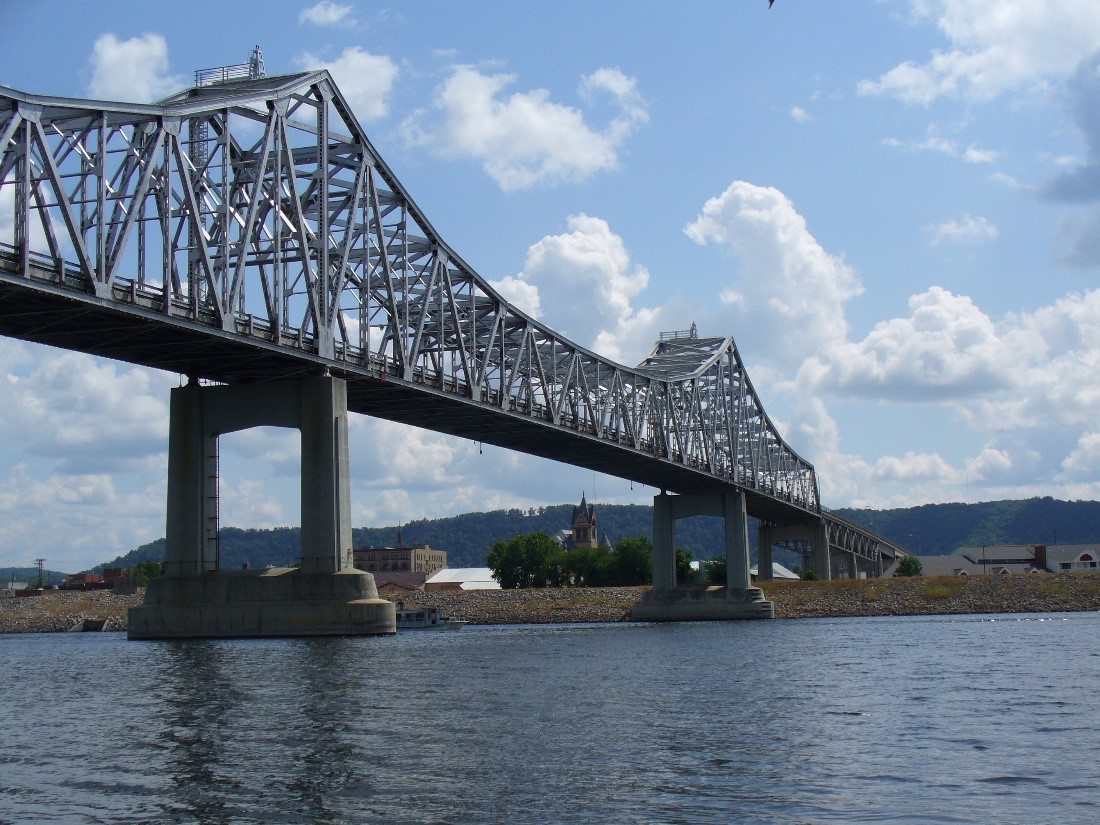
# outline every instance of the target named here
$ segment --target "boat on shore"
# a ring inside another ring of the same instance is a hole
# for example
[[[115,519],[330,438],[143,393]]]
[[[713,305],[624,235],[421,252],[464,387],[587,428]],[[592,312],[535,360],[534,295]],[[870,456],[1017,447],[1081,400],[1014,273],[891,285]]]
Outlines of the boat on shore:
[[[440,608],[415,606],[405,607],[403,603],[398,602],[396,612],[396,627],[398,631],[407,630],[448,630],[459,629],[470,622],[464,620],[457,620],[444,617]]]

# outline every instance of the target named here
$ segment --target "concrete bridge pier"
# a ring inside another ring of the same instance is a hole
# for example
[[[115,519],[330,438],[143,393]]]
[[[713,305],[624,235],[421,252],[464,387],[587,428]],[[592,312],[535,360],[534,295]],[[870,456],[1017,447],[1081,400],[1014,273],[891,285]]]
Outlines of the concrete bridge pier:
[[[768,581],[772,579],[772,548],[778,544],[796,544],[809,547],[808,555],[804,553],[804,560],[808,562],[808,566],[819,579],[827,580],[831,578],[832,571],[831,554],[827,527],[824,521],[807,524],[781,525],[762,523],[759,529],[758,581]]]
[[[726,493],[670,495],[664,492],[654,498],[653,519],[654,565],[653,572],[653,589],[632,609],[631,618],[637,621],[674,621],[770,618],[774,615],[774,604],[765,600],[761,589],[751,586],[745,497],[742,491],[731,488]],[[725,549],[727,565],[726,586],[679,586],[676,581],[675,548],[675,520],[697,515],[717,515],[725,519]]]
[[[228,386],[201,386],[195,381],[171,391],[165,575],[150,582],[144,604],[129,610],[128,635],[133,639],[265,636],[375,635],[395,633],[395,609],[393,603],[379,599],[373,576],[352,567],[346,383],[341,380],[325,377]],[[222,434],[264,425],[295,428],[301,431],[301,567],[258,570],[222,570],[218,541],[218,437]]]

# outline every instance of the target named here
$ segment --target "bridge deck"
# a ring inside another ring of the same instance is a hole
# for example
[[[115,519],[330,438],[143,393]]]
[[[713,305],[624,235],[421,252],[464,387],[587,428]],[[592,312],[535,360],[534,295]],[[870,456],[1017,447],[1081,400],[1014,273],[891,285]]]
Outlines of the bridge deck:
[[[58,283],[57,272],[44,265],[31,265],[31,278],[19,277],[17,256],[0,250],[0,335],[224,383],[250,383],[321,374],[326,370],[348,382],[348,410],[572,464],[675,493],[719,492],[729,485],[706,472],[634,452],[580,430],[567,430],[514,409],[481,403],[421,381],[401,379],[397,365],[372,356],[365,365],[328,361],[309,351],[308,340],[302,350],[291,350],[255,335],[249,336],[204,326],[122,301],[99,298]],[[749,514],[780,523],[813,520],[811,511],[746,489]]]

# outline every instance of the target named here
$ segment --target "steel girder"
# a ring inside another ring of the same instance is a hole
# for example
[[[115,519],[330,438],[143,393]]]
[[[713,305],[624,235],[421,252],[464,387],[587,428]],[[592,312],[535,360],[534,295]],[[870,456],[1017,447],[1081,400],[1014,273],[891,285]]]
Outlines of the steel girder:
[[[168,321],[262,342],[266,346],[449,394],[664,462],[674,463],[810,514],[821,514],[815,470],[783,441],[756,395],[732,338],[676,337],[661,341],[637,368],[623,367],[573,343],[513,307],[444,243],[368,140],[327,71],[320,71],[195,87],[150,106],[36,96],[0,87],[0,199],[11,198],[13,219],[6,243],[23,278],[36,277],[95,299],[159,314]]]

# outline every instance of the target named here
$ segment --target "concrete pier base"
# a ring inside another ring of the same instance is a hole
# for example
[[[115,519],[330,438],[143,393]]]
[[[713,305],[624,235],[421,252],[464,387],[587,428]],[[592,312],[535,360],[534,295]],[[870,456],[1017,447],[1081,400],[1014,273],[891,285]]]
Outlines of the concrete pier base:
[[[717,586],[679,586],[670,588],[650,590],[631,610],[631,620],[659,622],[672,621],[708,621],[750,619],[768,619],[774,617],[774,604],[766,600],[760,588],[733,589]]]
[[[328,574],[307,573],[295,568],[272,568],[264,570],[216,571],[197,576],[165,576],[150,581],[144,604],[129,609],[127,638],[142,640],[161,639],[317,636],[350,635],[392,635],[396,632],[394,603],[379,599],[373,575],[351,568]]]

